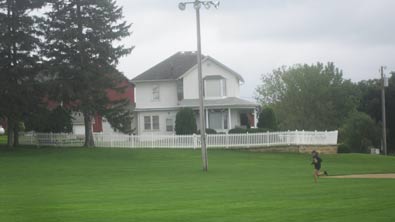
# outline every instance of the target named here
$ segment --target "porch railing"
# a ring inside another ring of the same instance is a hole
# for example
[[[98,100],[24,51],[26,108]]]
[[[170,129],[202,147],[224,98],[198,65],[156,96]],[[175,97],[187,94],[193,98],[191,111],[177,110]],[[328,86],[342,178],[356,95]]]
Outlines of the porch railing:
[[[274,132],[242,134],[211,134],[207,135],[207,147],[212,148],[225,148],[238,147],[242,148],[271,146],[294,145],[337,145],[338,131],[285,131],[283,132]],[[121,148],[170,148],[195,149],[200,147],[200,135],[137,135],[118,135],[96,133],[94,136],[95,145],[98,147]],[[25,145],[52,146],[62,146],[67,147],[82,146],[84,142],[84,135],[79,135],[59,133],[60,134],[50,133],[21,133],[19,138],[20,144]]]

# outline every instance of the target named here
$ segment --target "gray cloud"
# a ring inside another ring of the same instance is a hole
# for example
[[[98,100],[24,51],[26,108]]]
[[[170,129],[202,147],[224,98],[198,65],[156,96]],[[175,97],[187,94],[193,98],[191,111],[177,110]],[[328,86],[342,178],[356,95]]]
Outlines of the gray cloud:
[[[395,46],[394,42],[395,28],[395,18],[392,11],[395,7],[395,1],[389,0],[349,0],[345,1],[337,0],[326,1],[322,0],[222,0],[219,9],[202,10],[201,16],[203,52],[212,56],[230,67],[244,76],[246,83],[241,89],[241,96],[246,97],[252,97],[254,89],[259,82],[261,74],[270,72],[281,65],[292,65],[296,63],[309,63],[333,61],[340,68],[344,70],[345,77],[357,81],[365,79],[378,77],[378,69],[380,65],[387,65],[389,70],[395,70]],[[195,16],[193,9],[189,8],[185,11],[179,11],[177,5],[179,1],[171,0],[118,0],[119,4],[123,6],[125,14],[127,20],[134,23],[132,36],[124,41],[125,44],[136,45],[136,49],[129,56],[122,59],[119,68],[130,78],[134,77],[177,51],[196,50]]]

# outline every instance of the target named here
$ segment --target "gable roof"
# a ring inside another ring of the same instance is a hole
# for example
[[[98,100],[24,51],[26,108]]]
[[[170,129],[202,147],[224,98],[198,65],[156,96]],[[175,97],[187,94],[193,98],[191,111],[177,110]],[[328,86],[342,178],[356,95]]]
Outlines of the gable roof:
[[[131,80],[133,82],[160,81],[173,80],[177,80],[189,71],[193,69],[197,66],[197,56],[196,52],[178,52],[156,65],[139,75]],[[240,81],[244,81],[242,77],[237,73],[211,57],[202,55],[202,62],[209,60],[217,64],[221,67],[228,71],[237,76]]]
[[[134,78],[133,77],[132,82],[152,81],[159,80],[157,81],[164,80],[176,80],[187,71],[197,64],[196,58],[196,52],[178,52],[156,65]]]

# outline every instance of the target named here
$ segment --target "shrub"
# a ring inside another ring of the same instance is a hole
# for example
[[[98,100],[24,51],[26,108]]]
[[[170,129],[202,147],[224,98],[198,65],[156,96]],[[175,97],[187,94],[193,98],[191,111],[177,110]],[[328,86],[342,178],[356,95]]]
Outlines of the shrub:
[[[349,146],[345,144],[340,144],[338,147],[338,153],[350,153],[351,151]]]
[[[246,132],[251,133],[261,133],[270,131],[269,129],[265,128],[251,128],[246,130],[248,131]]]
[[[196,133],[197,129],[195,115],[192,109],[188,108],[184,108],[179,111],[178,111],[176,115],[175,128],[176,134],[179,135],[193,134]]]
[[[369,146],[378,146],[380,143],[380,131],[379,126],[375,123],[373,119],[365,113],[360,112],[356,112],[351,114],[349,118],[347,119],[340,129],[339,134],[339,138],[340,142],[346,145],[352,153],[353,152],[365,153],[369,152]]]
[[[216,130],[210,128],[206,128],[206,134],[217,134]],[[200,130],[199,131],[198,129],[197,134],[200,134]]]
[[[232,129],[227,133],[232,134],[250,133],[262,133],[270,131],[269,129],[263,128],[252,128],[246,129],[237,127],[237,128]]]
[[[227,133],[231,134],[235,134],[246,133],[247,131],[247,129],[241,128],[236,128],[229,130],[229,132]]]
[[[268,107],[264,107],[266,108],[263,108],[260,114],[259,114],[257,126],[259,128],[264,128],[272,130],[276,130],[277,128],[277,122],[275,114],[272,108]]]

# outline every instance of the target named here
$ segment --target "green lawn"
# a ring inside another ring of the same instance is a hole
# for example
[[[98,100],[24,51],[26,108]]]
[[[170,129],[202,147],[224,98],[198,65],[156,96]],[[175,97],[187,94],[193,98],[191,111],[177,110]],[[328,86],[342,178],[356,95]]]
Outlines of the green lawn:
[[[0,135],[0,144],[6,144],[7,142],[7,136],[5,135]]]
[[[209,172],[205,173],[201,171],[200,150],[153,150],[59,148],[8,150],[0,149],[0,222],[22,221],[43,222],[52,221],[87,222],[174,221],[186,222],[193,221],[318,221],[395,221],[395,179],[321,179],[317,185],[313,182],[310,156],[299,154],[253,153],[242,151],[220,150],[209,150]],[[342,155],[323,155],[323,166],[332,174],[395,172],[395,157],[388,157],[352,154]]]

